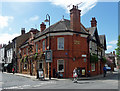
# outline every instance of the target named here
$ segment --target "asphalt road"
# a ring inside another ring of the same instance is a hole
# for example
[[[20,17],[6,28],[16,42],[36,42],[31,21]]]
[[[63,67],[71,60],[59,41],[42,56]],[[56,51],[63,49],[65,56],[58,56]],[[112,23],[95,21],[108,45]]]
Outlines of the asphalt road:
[[[18,76],[12,74],[0,73],[0,74],[2,77],[2,82],[0,79],[0,84],[2,84],[2,89],[118,89],[118,74],[116,71],[113,75],[107,76],[108,77],[92,80],[79,80],[78,83],[73,83],[71,79],[57,80],[53,80],[41,81],[36,79],[32,79],[24,77]]]

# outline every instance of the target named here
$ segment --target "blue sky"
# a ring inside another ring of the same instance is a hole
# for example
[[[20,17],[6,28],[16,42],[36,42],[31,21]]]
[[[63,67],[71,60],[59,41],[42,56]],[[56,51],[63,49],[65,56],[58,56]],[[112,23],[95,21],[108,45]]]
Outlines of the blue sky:
[[[51,1],[51,0],[48,2],[2,2],[0,5],[2,5],[2,7],[0,11],[0,19],[2,19],[3,20],[2,25],[0,22],[0,44],[6,43],[10,40],[14,38],[16,36],[20,35],[20,32],[21,28],[26,28],[26,32],[28,32],[30,28],[37,28],[39,31],[40,27],[40,24],[45,20],[46,16],[46,14],[49,14],[51,18],[51,25],[62,19],[63,14],[64,16],[64,18],[70,20],[69,11],[69,6],[67,9],[67,5],[69,5],[69,2],[65,3],[66,2],[61,2],[57,0],[55,1],[56,0]],[[91,26],[90,21],[93,18],[91,17],[96,17],[97,22],[97,26],[99,35],[105,34],[106,35],[107,45],[108,50],[105,52],[110,52],[114,50],[116,47],[117,40],[118,36],[118,2],[92,2],[90,3],[81,3],[83,4],[79,5],[79,9],[83,10],[82,11],[81,20],[82,23],[86,28]],[[76,3],[78,3],[77,1]]]

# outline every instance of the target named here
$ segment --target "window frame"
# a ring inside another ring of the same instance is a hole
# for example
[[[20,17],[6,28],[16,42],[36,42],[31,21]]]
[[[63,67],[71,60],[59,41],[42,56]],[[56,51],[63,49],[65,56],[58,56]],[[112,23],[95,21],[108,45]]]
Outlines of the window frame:
[[[28,55],[28,48],[26,48],[26,55]]]
[[[25,61],[23,68],[25,70],[27,70],[28,66],[28,65]],[[25,65],[27,65],[26,69],[25,66]]]
[[[45,51],[45,40],[43,40],[42,45],[42,50]]]
[[[62,59],[58,59],[57,62],[57,70],[58,72],[64,72],[64,60]],[[59,69],[59,65],[60,63],[58,62],[62,60],[63,62],[63,69],[60,71]]]
[[[36,53],[38,53],[38,44],[36,44]]]
[[[40,63],[42,63],[42,70],[44,68],[43,65],[44,67],[43,62],[44,61],[38,61],[37,65],[38,64],[37,70],[38,69],[40,69]]]
[[[57,40],[57,50],[64,50],[64,37],[58,37]],[[63,45],[62,43],[63,48],[61,48],[59,47],[60,43],[59,45],[60,41],[59,43],[60,39],[63,39]]]
[[[95,63],[91,63],[91,70],[92,72],[95,71],[95,67],[96,68]],[[93,65],[94,67],[92,67]],[[94,68],[94,69],[93,69],[93,68]]]

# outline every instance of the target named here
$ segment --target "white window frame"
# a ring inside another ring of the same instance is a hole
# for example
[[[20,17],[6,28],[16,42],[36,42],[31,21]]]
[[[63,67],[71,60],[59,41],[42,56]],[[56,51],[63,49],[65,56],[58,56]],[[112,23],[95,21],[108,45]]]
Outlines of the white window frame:
[[[45,51],[45,40],[43,40],[42,45],[42,50]]]
[[[95,63],[91,63],[91,71],[95,71]],[[92,66],[93,66],[93,67],[92,68]]]
[[[64,60],[63,59],[59,59],[58,61],[57,59],[57,70],[58,72],[64,72]],[[63,62],[63,69],[60,71],[59,69],[59,65],[60,63],[58,62],[62,60]]]
[[[58,37],[57,40],[57,49],[60,50],[64,50],[64,41],[64,37]],[[63,48],[61,48],[59,47],[60,43],[60,39],[63,39],[63,43],[62,46]]]

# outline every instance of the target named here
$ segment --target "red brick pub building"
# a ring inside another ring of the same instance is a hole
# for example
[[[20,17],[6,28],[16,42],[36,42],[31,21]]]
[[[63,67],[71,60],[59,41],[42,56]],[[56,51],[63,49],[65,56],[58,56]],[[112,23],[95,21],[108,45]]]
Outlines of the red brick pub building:
[[[44,74],[46,78],[47,77],[49,76],[49,69],[51,72],[51,77],[56,77],[55,74],[57,72],[61,72],[59,73],[63,74],[63,77],[66,78],[72,77],[74,68],[76,67],[79,69],[79,73],[83,76],[91,75],[91,76],[100,74],[102,73],[102,69],[104,65],[104,61],[103,63],[102,58],[104,56],[102,52],[105,50],[106,50],[105,35],[102,42],[101,42],[97,32],[97,26],[96,28],[97,23],[94,17],[91,22],[91,28],[86,28],[82,25],[80,17],[80,11],[77,6],[73,6],[73,7],[70,11],[70,20],[64,19],[63,19],[52,25],[46,29],[46,25],[44,23],[40,24],[41,31],[34,35],[31,32],[31,37],[23,44],[20,46],[21,54],[22,55],[20,59],[18,59],[19,67],[19,72],[26,74],[37,75],[37,70],[42,69],[44,70]],[[97,62],[91,62],[90,59],[90,55],[93,54],[90,48],[91,46],[91,42],[93,42],[97,47],[96,46],[97,50],[99,48],[96,53],[100,57]],[[47,63],[45,60],[45,51],[49,49],[49,44],[52,51],[52,61],[51,63]],[[50,34],[50,43],[49,40],[49,32]],[[102,44],[103,40],[105,42]],[[49,30],[50,28],[50,32]]]

